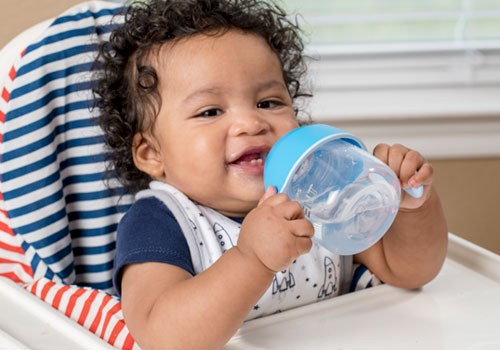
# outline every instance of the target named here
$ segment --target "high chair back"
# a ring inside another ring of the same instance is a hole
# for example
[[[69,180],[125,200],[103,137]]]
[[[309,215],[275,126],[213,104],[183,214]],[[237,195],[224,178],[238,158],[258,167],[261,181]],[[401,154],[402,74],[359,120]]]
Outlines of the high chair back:
[[[108,37],[113,26],[118,25],[123,18],[123,9],[116,3],[97,1],[91,1],[74,7],[55,19],[20,55],[10,70],[4,87],[0,87],[0,275],[21,284],[28,290],[112,344],[122,348],[137,347],[124,324],[119,300],[113,295],[112,276],[117,223],[132,202],[132,197],[125,194],[118,183],[111,183],[112,192],[105,181],[106,156],[101,129],[93,122],[93,97],[91,91],[94,76],[91,70],[99,42]]]

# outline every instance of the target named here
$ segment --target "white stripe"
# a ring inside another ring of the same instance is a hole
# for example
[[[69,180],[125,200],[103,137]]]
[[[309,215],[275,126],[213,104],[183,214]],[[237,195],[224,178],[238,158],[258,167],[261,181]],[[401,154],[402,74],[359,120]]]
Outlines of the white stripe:
[[[114,232],[108,234],[97,236],[76,238],[72,240],[73,244],[78,247],[79,246],[98,246],[104,242],[108,242],[112,240],[114,240],[115,234]]]
[[[104,253],[96,254],[92,254],[77,256],[75,256],[74,260],[74,264],[77,265],[86,265],[90,266],[95,265],[105,264],[113,261],[115,254],[115,249],[111,249]],[[95,274],[94,272],[84,272],[87,273]]]

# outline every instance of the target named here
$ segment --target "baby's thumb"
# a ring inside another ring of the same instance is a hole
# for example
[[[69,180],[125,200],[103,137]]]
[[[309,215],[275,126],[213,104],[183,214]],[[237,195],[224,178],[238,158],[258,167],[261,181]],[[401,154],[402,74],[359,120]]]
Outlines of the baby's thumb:
[[[263,196],[260,199],[258,203],[258,207],[260,205],[269,198],[277,193],[277,191],[275,187],[271,185],[267,187],[267,189]]]

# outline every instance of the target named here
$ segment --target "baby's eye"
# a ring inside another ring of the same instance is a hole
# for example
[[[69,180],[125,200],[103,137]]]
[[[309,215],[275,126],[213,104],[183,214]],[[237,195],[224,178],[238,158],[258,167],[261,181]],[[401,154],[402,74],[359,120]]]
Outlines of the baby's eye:
[[[220,109],[212,108],[214,109],[209,109],[202,112],[197,115],[199,117],[213,117],[218,116],[222,114],[222,110]]]
[[[273,100],[268,100],[260,102],[257,105],[258,108],[269,109],[267,108],[272,108],[280,106],[284,105],[283,104],[282,102]]]

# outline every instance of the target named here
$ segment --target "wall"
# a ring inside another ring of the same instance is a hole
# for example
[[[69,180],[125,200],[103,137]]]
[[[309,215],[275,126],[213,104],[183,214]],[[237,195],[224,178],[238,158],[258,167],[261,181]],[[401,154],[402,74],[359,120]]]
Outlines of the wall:
[[[0,35],[0,47],[3,47],[7,42],[30,26],[57,15],[76,4],[81,3],[83,0],[2,0],[0,15],[0,24],[1,28]]]
[[[488,249],[500,254],[500,158],[484,158],[486,159],[431,160],[435,173],[435,185],[440,195],[445,214],[447,218],[449,231]]]

